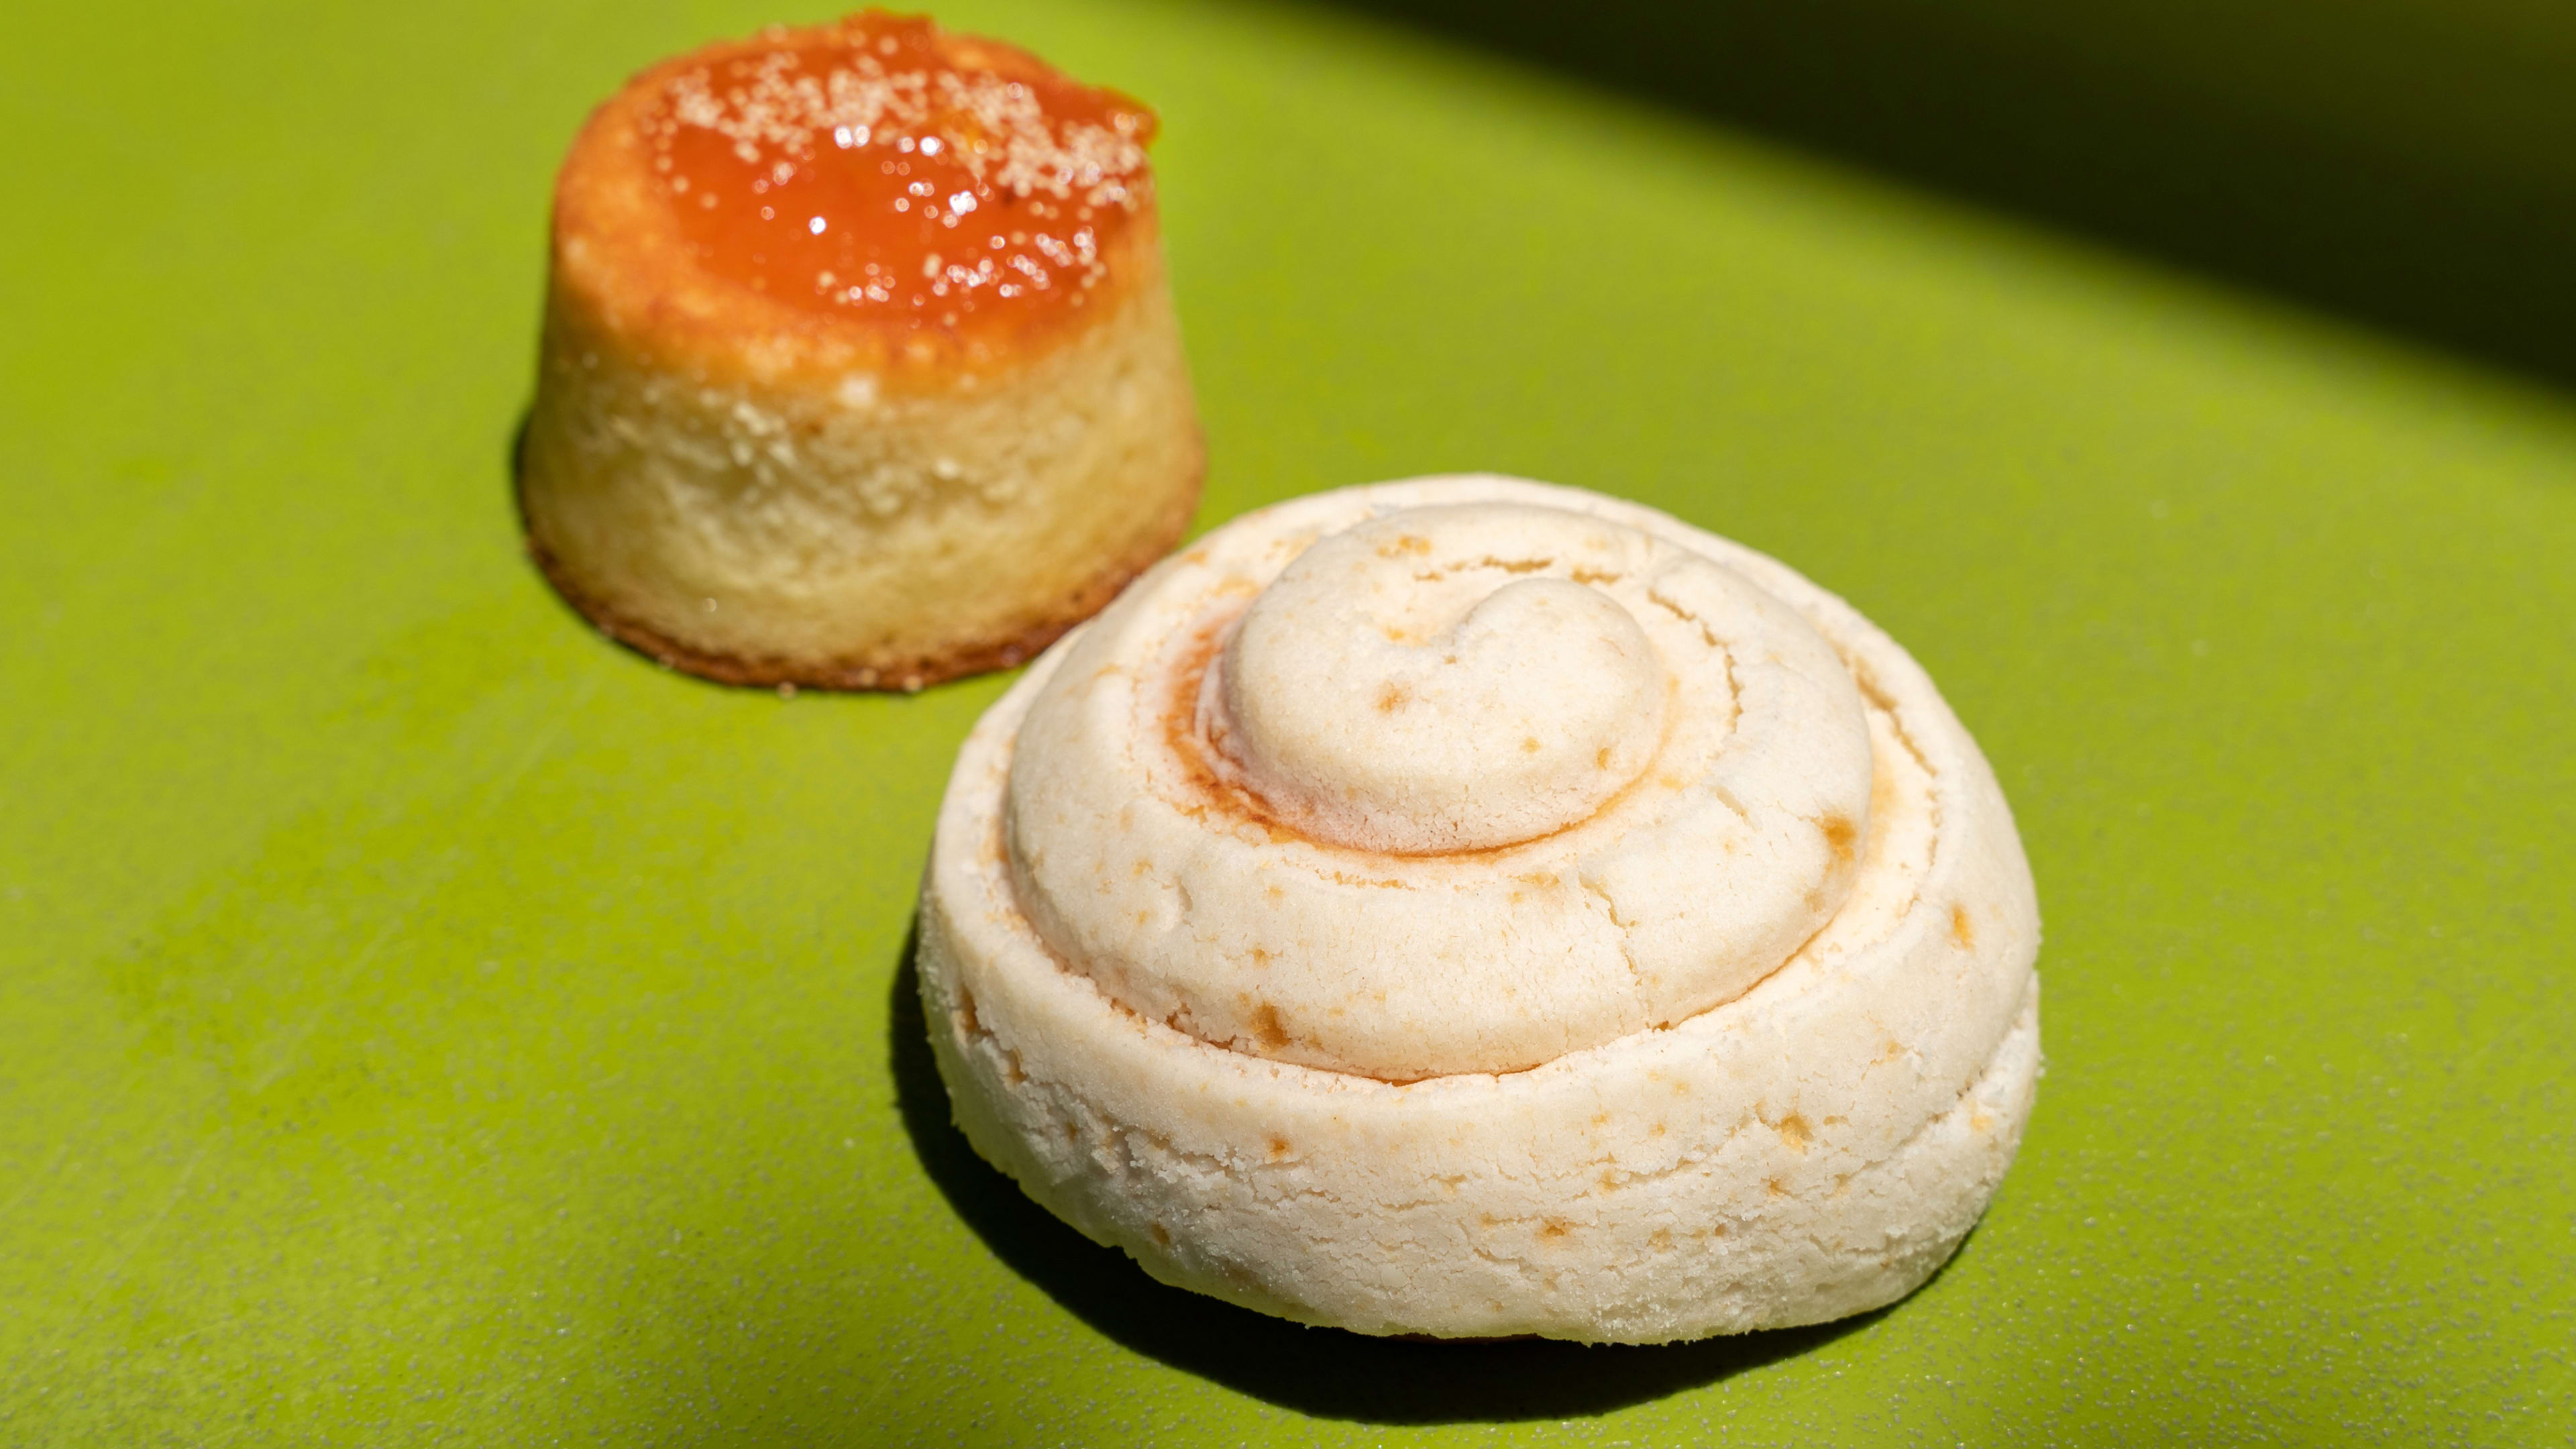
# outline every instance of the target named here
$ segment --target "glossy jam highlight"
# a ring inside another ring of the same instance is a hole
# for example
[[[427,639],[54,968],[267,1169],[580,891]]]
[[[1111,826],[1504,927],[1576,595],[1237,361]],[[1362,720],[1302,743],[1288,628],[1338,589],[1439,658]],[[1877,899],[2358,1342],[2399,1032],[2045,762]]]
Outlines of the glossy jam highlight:
[[[669,78],[642,123],[653,166],[702,268],[783,301],[821,311],[965,337],[1011,333],[1077,313],[1107,274],[1104,260],[1152,197],[1144,147],[1156,129],[1152,112],[1115,92],[1079,85],[1024,52],[986,40],[945,34],[928,20],[870,12],[818,30],[776,33]]]

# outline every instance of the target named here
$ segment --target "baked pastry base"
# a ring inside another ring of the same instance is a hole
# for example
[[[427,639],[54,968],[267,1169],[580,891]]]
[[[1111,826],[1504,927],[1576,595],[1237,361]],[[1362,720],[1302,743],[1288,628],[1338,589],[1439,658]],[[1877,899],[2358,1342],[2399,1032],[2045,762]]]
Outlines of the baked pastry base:
[[[1098,575],[1051,606],[1042,607],[1037,621],[1014,633],[963,640],[908,656],[899,654],[843,663],[802,661],[754,654],[721,653],[689,645],[583,591],[528,524],[523,465],[513,482],[526,554],[559,597],[606,637],[670,668],[728,685],[854,691],[914,691],[968,675],[1016,667],[1037,656],[1066,631],[1106,606],[1124,586],[1174,547],[1185,534],[1196,504],[1197,486],[1176,500],[1127,555],[1111,561]]]

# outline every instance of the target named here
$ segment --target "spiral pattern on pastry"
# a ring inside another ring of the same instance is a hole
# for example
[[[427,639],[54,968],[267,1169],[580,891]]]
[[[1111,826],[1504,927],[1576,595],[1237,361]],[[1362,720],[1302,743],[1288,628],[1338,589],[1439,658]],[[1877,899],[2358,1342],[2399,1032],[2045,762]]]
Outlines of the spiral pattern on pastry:
[[[1061,1217],[1133,1253],[1158,1277],[1286,1316],[1377,1332],[1658,1340],[1840,1316],[1900,1297],[1949,1254],[2009,1163],[2036,1077],[2036,903],[2006,806],[1977,750],[1910,658],[1846,606],[1771,560],[1635,505],[1517,480],[1473,476],[1341,490],[1246,516],[1163,564],[1047,657],[978,725],[953,778],[924,894],[921,967],[935,1048],[969,1139]]]

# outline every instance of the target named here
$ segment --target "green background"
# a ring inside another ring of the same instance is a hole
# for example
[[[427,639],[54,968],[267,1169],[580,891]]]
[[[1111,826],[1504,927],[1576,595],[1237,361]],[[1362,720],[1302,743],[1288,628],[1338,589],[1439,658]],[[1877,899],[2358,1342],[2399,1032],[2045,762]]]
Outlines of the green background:
[[[2576,1439],[2576,748],[2576,407],[2569,394],[1839,170],[1730,132],[1337,12],[1243,6],[971,0],[947,12],[1154,102],[1170,252],[1213,456],[1203,525],[1294,492],[1437,469],[1508,470],[1639,498],[1778,554],[1873,615],[1924,661],[1987,750],[2018,812],[2046,912],[2046,1081],[2020,1163],[1961,1257],[1912,1300],[1849,1325],[1660,1350],[1382,1343],[1273,1323],[1163,1289],[1032,1212],[950,1134],[902,992],[914,884],[951,752],[1000,679],[886,699],[726,691],[663,672],[580,628],[522,561],[508,502],[507,448],[529,395],[549,175],[585,108],[650,59],[772,17],[737,5],[50,7],[13,18],[0,57],[7,211],[0,244],[0,1443],[936,1443],[2549,1443]]]

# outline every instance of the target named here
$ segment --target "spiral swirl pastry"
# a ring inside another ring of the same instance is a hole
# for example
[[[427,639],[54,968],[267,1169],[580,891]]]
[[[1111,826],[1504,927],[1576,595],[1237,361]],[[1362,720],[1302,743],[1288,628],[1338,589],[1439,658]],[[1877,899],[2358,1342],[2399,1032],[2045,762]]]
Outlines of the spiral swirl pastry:
[[[920,971],[935,1053],[969,1140],[1052,1212],[1169,1282],[1302,1321],[1372,1332],[1650,1342],[1825,1320],[1891,1302],[1930,1276],[1980,1214],[2015,1151],[2037,1077],[2035,893],[2005,802],[1978,750],[1913,660],[1849,607],[1772,560],[1637,505],[1515,479],[1458,476],[1342,490],[1247,515],[1154,569],[1095,621],[1051,650],[979,724],[958,759],[923,893]]]

